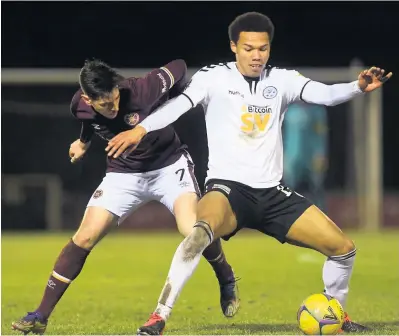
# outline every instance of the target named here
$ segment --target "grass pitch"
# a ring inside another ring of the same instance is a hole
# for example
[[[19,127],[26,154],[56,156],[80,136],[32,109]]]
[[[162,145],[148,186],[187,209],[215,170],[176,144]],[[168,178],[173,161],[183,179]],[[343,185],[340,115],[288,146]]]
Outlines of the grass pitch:
[[[261,234],[242,232],[224,245],[225,252],[237,275],[243,279],[239,283],[241,298],[241,309],[236,317],[229,319],[224,318],[219,307],[219,294],[217,282],[210,267],[205,260],[201,260],[199,268],[183,290],[167,326],[166,334],[224,334],[299,334],[296,324],[296,312],[302,300],[310,294],[322,291],[321,269],[324,261],[324,257],[313,251],[281,244]],[[174,252],[182,237],[175,233],[137,234],[123,232],[106,237],[90,255],[81,274],[70,287],[53,313],[46,334],[71,335],[106,334],[133,335],[138,327],[146,320],[155,307]],[[392,231],[378,234],[350,234],[359,249],[352,278],[347,310],[354,319],[373,328],[371,334],[399,334],[399,231]],[[37,308],[56,257],[71,235],[30,234],[2,234],[2,334],[18,334],[10,329],[11,321]]]

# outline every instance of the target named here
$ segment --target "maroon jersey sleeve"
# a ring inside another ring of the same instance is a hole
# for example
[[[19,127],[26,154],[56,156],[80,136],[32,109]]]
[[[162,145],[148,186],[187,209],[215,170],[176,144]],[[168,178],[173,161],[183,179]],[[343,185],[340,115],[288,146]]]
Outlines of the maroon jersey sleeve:
[[[82,143],[86,143],[90,142],[92,138],[94,133],[94,129],[89,122],[85,121],[82,121],[81,124],[80,140]]]
[[[74,96],[71,101],[70,110],[73,116],[81,122],[80,141],[84,143],[90,142],[94,133],[94,129],[91,124],[92,118],[93,120],[93,115],[90,113],[86,109],[81,106],[82,102],[81,101],[81,91],[79,90]]]
[[[187,67],[184,60],[178,59],[148,73],[145,77],[141,78],[130,79],[130,84],[135,92],[135,94],[142,106],[150,106],[157,102],[161,97],[172,89],[176,85],[178,87],[181,81],[185,82]]]

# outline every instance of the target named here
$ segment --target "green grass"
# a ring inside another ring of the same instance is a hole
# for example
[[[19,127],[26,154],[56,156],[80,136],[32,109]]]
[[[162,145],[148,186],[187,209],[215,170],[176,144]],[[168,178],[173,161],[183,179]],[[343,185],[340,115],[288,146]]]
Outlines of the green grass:
[[[298,334],[296,323],[296,312],[302,300],[308,295],[322,290],[321,269],[325,258],[313,251],[283,245],[263,235],[242,233],[224,245],[226,253],[238,276],[243,279],[239,282],[242,304],[239,314],[233,319],[224,319],[219,307],[219,295],[217,282],[210,267],[203,259],[195,274],[183,290],[167,326],[166,334]],[[163,233],[157,235],[124,233],[107,236],[90,256],[80,276],[71,286],[52,315],[47,333],[60,335],[93,334],[134,334],[138,326],[145,322],[155,306],[166,276],[173,253],[181,239],[177,234]],[[382,234],[353,234],[358,250],[347,310],[353,318],[374,328],[370,334],[399,334],[399,288],[398,261],[399,231],[393,231]],[[70,235],[2,234],[2,334],[13,334],[9,327],[12,321],[37,307],[56,257]]]

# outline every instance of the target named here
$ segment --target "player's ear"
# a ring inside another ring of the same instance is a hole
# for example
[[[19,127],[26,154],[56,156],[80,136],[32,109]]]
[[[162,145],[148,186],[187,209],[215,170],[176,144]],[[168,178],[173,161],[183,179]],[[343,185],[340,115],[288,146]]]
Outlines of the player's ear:
[[[232,41],[230,41],[230,47],[233,53],[236,54],[237,52],[237,48],[236,44]]]
[[[83,94],[81,96],[85,103],[89,105],[91,105],[91,101],[89,97],[87,95]]]

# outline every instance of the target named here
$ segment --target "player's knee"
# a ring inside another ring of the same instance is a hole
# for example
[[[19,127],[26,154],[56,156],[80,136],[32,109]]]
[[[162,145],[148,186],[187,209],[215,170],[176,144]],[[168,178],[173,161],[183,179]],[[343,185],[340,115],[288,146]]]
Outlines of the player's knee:
[[[217,231],[224,223],[226,218],[229,218],[229,215],[232,213],[229,202],[225,195],[221,193],[217,192],[211,192],[206,194],[198,203],[197,217],[197,221],[202,221],[208,223],[211,227],[213,231]]]
[[[94,236],[86,233],[79,233],[79,230],[73,237],[72,239],[75,244],[80,247],[87,250],[90,250],[94,248],[97,242],[97,237]]]
[[[185,213],[179,212],[181,213],[175,213],[178,231],[185,237],[187,237],[193,230],[193,226],[195,225],[196,221],[196,213],[191,211],[186,211]]]
[[[80,247],[87,250],[90,250],[94,248],[98,241],[100,236],[101,236],[101,232],[96,228],[91,227],[87,222],[83,221],[81,224],[79,229],[75,234],[72,239],[75,244]]]
[[[78,246],[82,248],[87,250],[91,250],[107,233],[111,228],[116,226],[118,222],[119,217],[118,217],[109,211],[103,208],[99,207],[88,207],[85,212],[83,219],[78,230],[72,238],[74,243]]]
[[[350,238],[345,236],[344,242],[342,244],[341,250],[341,254],[347,254],[355,250],[356,248],[355,244],[354,243]]]
[[[212,230],[208,224],[204,222],[197,222],[197,223],[192,230],[192,232],[187,236],[183,242],[184,255],[186,260],[190,260],[194,259],[197,255],[201,255],[205,249],[213,240],[213,234]]]
[[[180,225],[179,227],[178,225],[178,230],[181,235],[185,237],[186,237],[193,231],[193,227]]]
[[[339,256],[348,254],[356,250],[356,247],[353,241],[346,236],[343,236],[342,238],[335,242],[329,252],[329,256]]]
[[[197,209],[197,195],[194,193],[185,193],[178,197],[174,204],[174,212],[177,224],[178,231],[185,237],[186,237],[191,233],[196,222],[197,214],[196,215]]]

